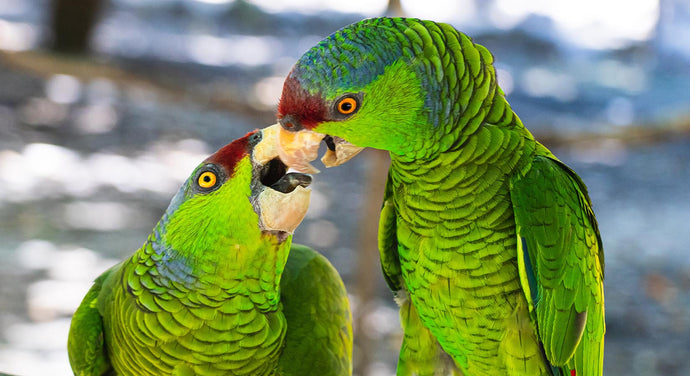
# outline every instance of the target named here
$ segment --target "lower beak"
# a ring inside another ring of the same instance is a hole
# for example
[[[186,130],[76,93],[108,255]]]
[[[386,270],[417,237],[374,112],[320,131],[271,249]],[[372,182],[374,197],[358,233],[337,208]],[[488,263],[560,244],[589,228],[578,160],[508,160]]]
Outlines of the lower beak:
[[[324,155],[321,160],[324,165],[328,168],[338,166],[348,161],[364,149],[363,147],[356,146],[338,137],[332,137],[332,145],[334,145],[334,150],[329,149]]]
[[[261,216],[261,223],[264,230],[273,230],[286,232],[292,234],[304,218],[309,206],[311,189],[298,186],[295,190],[289,193],[284,193],[268,188],[259,194],[258,200]]]

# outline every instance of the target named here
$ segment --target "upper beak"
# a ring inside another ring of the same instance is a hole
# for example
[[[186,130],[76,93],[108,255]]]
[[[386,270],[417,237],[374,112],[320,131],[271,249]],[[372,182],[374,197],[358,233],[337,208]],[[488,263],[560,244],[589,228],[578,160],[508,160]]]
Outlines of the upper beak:
[[[279,129],[281,128],[280,124],[275,124],[264,128],[259,132],[262,132],[262,139],[254,148],[253,155],[254,161],[260,165],[264,165],[274,158],[278,157],[277,141]]]
[[[278,139],[277,148],[280,159],[287,165],[301,172],[313,174],[320,172],[308,162],[317,158],[319,146],[325,135],[308,130],[303,130],[295,132],[291,132],[284,129],[280,124],[276,124],[278,127]]]

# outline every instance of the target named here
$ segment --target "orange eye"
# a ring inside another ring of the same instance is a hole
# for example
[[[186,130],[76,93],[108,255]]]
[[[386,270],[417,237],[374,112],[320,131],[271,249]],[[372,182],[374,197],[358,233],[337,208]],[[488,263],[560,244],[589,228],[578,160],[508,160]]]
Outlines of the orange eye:
[[[338,102],[336,107],[339,113],[344,114],[342,115],[347,115],[351,114],[357,110],[357,106],[358,106],[357,102],[354,98],[350,97],[345,97]]]
[[[207,171],[202,173],[199,177],[197,182],[200,187],[203,188],[211,188],[215,185],[217,181],[217,177],[216,174],[210,171]]]

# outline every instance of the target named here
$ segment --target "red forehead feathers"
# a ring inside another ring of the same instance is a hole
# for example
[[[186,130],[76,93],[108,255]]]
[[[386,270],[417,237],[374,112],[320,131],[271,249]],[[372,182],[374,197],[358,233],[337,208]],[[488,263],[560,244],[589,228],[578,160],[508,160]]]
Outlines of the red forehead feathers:
[[[302,126],[308,129],[313,128],[326,119],[327,112],[325,102],[321,96],[309,94],[300,84],[296,77],[291,73],[287,78],[284,84],[282,93],[278,108],[278,112],[277,116],[279,119],[291,114],[300,122]]]
[[[221,148],[212,155],[206,159],[206,162],[224,166],[228,174],[232,174],[237,163],[243,158],[249,154],[248,146],[249,144],[249,137],[259,130],[255,130],[248,133],[244,136],[231,142]]]

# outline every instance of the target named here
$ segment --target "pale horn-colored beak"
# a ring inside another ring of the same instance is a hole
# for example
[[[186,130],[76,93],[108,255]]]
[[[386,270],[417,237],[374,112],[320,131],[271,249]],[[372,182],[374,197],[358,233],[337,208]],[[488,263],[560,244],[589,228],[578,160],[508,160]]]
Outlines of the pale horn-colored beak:
[[[282,231],[292,234],[302,221],[306,214],[309,206],[311,189],[299,186],[289,193],[284,193],[271,189],[266,189],[260,193],[258,199],[261,215],[261,224],[264,229]]]
[[[363,147],[356,146],[339,137],[331,137],[332,143],[335,147],[335,152],[329,148],[320,161],[328,168],[340,165],[348,161],[364,149]]]
[[[309,206],[311,190],[308,186],[311,180],[307,175],[293,173],[281,177],[280,182],[287,186],[288,190],[281,190],[273,186],[264,188],[257,198],[260,213],[261,229],[272,231],[282,231],[292,234],[305,217]],[[255,163],[262,167],[279,156],[278,143],[279,132],[282,128],[280,124],[274,124],[259,131],[263,133],[261,141],[255,145],[252,154]]]
[[[284,129],[279,124],[275,124],[278,128],[278,140],[277,144],[278,154],[281,160],[288,166],[300,172],[314,174],[320,171],[309,163],[317,158],[319,146],[325,135],[308,130],[303,130],[296,132],[291,132]]]
[[[277,142],[279,129],[281,128],[280,124],[275,124],[259,130],[262,132],[262,140],[255,146],[252,154],[255,162],[260,165],[264,165],[274,158],[278,157],[278,148]]]

